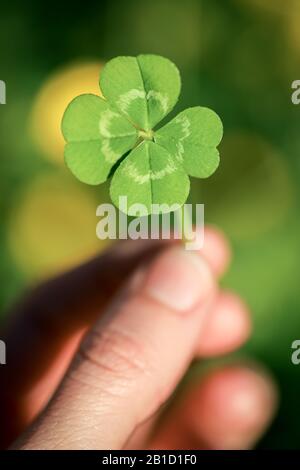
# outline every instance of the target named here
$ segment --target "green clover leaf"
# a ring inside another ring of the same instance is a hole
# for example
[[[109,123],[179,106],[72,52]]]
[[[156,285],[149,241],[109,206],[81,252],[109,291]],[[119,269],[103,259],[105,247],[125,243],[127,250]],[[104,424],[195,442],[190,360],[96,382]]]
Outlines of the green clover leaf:
[[[199,106],[185,110],[159,130],[154,130],[155,126],[171,111],[177,102],[181,87],[179,71],[173,63],[167,59],[156,55],[140,55],[136,57],[117,57],[108,62],[101,73],[100,86],[105,99],[91,94],[78,96],[68,106],[63,117],[62,130],[66,142],[65,153],[65,160],[68,167],[79,180],[87,184],[96,185],[104,182],[112,175],[110,191],[112,200],[117,207],[121,196],[127,196],[128,207],[135,203],[144,204],[150,214],[152,204],[162,205],[161,212],[165,212],[163,205],[183,205],[188,197],[190,186],[188,175],[200,178],[207,178],[217,169],[219,162],[219,154],[217,147],[222,137],[222,122],[214,111]]]

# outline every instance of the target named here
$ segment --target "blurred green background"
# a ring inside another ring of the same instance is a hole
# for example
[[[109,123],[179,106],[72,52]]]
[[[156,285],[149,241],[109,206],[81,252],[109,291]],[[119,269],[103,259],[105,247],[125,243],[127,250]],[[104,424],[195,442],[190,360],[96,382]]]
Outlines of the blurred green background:
[[[300,337],[299,242],[300,237],[299,196],[300,107],[291,104],[291,82],[300,78],[300,5],[298,0],[113,0],[65,3],[54,0],[50,4],[38,1],[22,2],[12,0],[1,4],[0,29],[0,79],[7,82],[7,104],[0,107],[0,217],[0,307],[4,314],[18,294],[37,281],[75,265],[103,249],[105,244],[95,238],[95,207],[108,199],[107,186],[94,188],[78,183],[66,169],[63,162],[63,142],[60,132],[60,120],[66,104],[74,97],[83,92],[98,92],[98,75],[103,64],[111,57],[124,54],[155,53],[167,56],[177,64],[182,73],[183,88],[181,98],[174,112],[199,104],[213,108],[222,118],[226,134],[221,145],[221,165],[215,175],[206,181],[193,180],[191,201],[205,203],[206,221],[218,225],[229,235],[234,251],[234,262],[223,284],[238,291],[246,298],[253,312],[254,335],[238,356],[257,358],[270,369],[278,381],[281,395],[281,407],[273,425],[258,446],[265,448],[300,448],[299,406],[300,386],[300,368],[291,364],[291,342]]]

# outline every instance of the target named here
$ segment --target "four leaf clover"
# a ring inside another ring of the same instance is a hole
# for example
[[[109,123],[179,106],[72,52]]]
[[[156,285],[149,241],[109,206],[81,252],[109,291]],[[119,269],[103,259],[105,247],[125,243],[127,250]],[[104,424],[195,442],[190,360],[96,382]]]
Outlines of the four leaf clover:
[[[63,117],[62,132],[67,143],[65,149],[65,161],[72,173],[82,182],[93,185],[102,183],[112,176],[110,191],[112,201],[118,206],[120,196],[127,196],[128,208],[135,203],[144,204],[150,214],[152,204],[166,205],[184,204],[188,196],[190,188],[189,176],[207,178],[217,169],[219,162],[219,154],[217,146],[221,140],[223,130],[221,120],[215,112],[207,108],[198,106],[184,110],[162,128],[155,130],[155,126],[173,109],[179,97],[181,85],[180,75],[176,66],[166,58],[154,55],[140,55],[136,57],[116,57],[108,62],[101,73],[100,80],[100,88],[105,98],[90,94],[78,96],[68,106]]]

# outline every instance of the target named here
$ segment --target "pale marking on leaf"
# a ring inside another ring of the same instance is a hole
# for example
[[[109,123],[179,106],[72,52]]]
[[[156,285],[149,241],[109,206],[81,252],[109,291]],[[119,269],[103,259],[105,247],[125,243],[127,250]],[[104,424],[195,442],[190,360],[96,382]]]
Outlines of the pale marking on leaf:
[[[132,132],[123,132],[125,133],[117,132],[111,133],[109,129],[109,128],[112,124],[113,119],[117,118],[118,119],[123,119],[123,117],[119,114],[109,109],[108,109],[104,111],[103,111],[100,117],[99,124],[99,130],[101,137],[108,138],[106,139],[111,139],[125,137],[129,137],[133,136],[136,132],[135,128],[133,126],[132,128]]]
[[[110,164],[114,164],[118,159],[121,156],[113,150],[110,146],[110,141],[107,139],[103,139],[101,147],[101,150],[104,156],[106,162]]]
[[[157,91],[153,90],[149,90],[149,91],[147,94],[147,99],[148,101],[151,99],[158,101],[161,106],[164,113],[167,113],[169,106],[169,99],[167,95]]]
[[[154,100],[158,101],[164,113],[168,112],[169,104],[169,98],[166,94],[153,90],[149,90],[146,94],[146,90],[132,89],[131,90],[121,95],[120,96],[117,102],[117,106],[121,109],[122,112],[127,113],[128,109],[132,102],[138,99],[146,99],[147,101]]]
[[[136,89],[132,89],[122,95],[121,94],[117,103],[118,106],[125,114],[128,109],[131,103],[137,99],[144,99],[145,97],[145,91],[143,90]]]
[[[184,147],[183,142],[186,139],[191,135],[190,128],[191,124],[189,120],[186,116],[183,115],[176,118],[175,119],[175,123],[178,123],[181,127],[182,134],[177,143],[176,144],[177,152],[175,155],[178,161],[183,162],[184,151]]]
[[[134,162],[127,162],[126,170],[124,167],[123,172],[129,177],[137,184],[144,184],[150,181],[159,180],[163,179],[167,175],[174,173],[178,169],[171,157],[168,157],[167,164],[164,169],[157,171],[151,171],[145,174],[141,174],[137,168]]]
[[[113,136],[109,130],[109,128],[114,117],[119,117],[119,115],[113,111],[109,109],[106,110],[101,113],[101,114],[99,122],[99,129],[101,136],[106,137],[104,138],[109,138],[113,137]]]

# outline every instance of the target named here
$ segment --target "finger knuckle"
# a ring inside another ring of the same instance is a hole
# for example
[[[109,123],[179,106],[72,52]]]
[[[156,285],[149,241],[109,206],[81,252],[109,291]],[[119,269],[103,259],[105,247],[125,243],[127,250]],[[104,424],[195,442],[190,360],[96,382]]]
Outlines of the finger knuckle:
[[[127,390],[130,385],[136,383],[137,377],[144,376],[151,377],[156,373],[147,347],[132,334],[128,332],[117,330],[113,327],[109,327],[102,331],[94,330],[89,336],[87,340],[83,342],[78,352],[79,362],[84,364],[84,369],[89,376],[99,380],[99,373],[102,377],[101,383],[104,383],[112,389],[116,390],[120,393]]]

